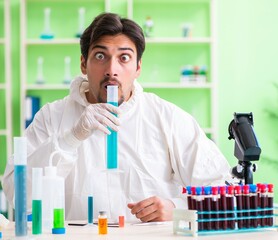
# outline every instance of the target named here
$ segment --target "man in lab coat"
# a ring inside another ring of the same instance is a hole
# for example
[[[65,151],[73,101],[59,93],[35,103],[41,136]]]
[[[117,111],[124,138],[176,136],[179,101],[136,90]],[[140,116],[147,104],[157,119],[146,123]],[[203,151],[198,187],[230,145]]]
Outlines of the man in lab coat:
[[[145,40],[141,28],[134,22],[111,13],[105,13],[96,17],[89,27],[85,30],[80,40],[81,50],[81,71],[83,75],[75,78],[72,82],[70,88],[70,94],[63,99],[47,104],[37,113],[33,122],[25,132],[28,142],[28,202],[31,207],[31,167],[48,167],[50,154],[57,150],[53,164],[58,168],[58,174],[65,178],[66,220],[87,218],[87,197],[93,194],[95,219],[99,210],[106,210],[110,218],[116,218],[120,215],[125,215],[128,221],[139,219],[144,222],[172,220],[173,208],[186,208],[186,202],[181,193],[182,187],[188,185],[201,186],[213,184],[224,184],[225,179],[229,178],[229,165],[214,143],[208,138],[193,117],[176,106],[150,93],[145,93],[137,81],[141,71],[142,57],[145,47]],[[113,172],[106,171],[106,136],[110,133],[109,128],[118,132],[118,171]],[[14,193],[13,170],[13,157],[8,161],[4,177],[3,186],[8,199],[12,202]],[[118,85],[118,107],[107,103],[107,85]]]

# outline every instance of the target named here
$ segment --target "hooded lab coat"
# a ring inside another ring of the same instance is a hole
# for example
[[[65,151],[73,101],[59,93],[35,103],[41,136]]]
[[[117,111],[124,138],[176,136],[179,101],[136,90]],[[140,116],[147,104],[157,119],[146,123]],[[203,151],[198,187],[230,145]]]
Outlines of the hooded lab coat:
[[[78,220],[87,219],[87,199],[90,194],[94,199],[94,217],[97,217],[98,211],[105,210],[110,218],[116,218],[120,215],[125,215],[128,222],[135,219],[126,205],[131,202],[137,202],[152,196],[157,196],[172,200],[177,208],[186,208],[185,198],[181,195],[183,185],[201,186],[213,184],[224,184],[224,180],[229,177],[229,165],[214,143],[208,138],[193,117],[176,106],[160,98],[154,94],[143,92],[142,88],[135,80],[132,97],[120,106],[121,112],[118,116],[121,123],[118,134],[118,171],[106,172],[106,135],[97,129],[88,139],[81,142],[70,135],[70,131],[81,115],[88,103],[85,96],[85,92],[88,88],[88,83],[86,79],[80,76],[73,80],[70,89],[70,94],[63,99],[47,104],[37,113],[33,122],[25,132],[28,142],[28,207],[31,208],[31,187],[32,167],[44,167],[49,165],[49,157],[52,152],[58,151],[52,164],[57,166],[58,174],[65,179],[65,211],[67,220]],[[13,156],[8,161],[3,179],[3,188],[8,199],[12,203],[14,195]]]

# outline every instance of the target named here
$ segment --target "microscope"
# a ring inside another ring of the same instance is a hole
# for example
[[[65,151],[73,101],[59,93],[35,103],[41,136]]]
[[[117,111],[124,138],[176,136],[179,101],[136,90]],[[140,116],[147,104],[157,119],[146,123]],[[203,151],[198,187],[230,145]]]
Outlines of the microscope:
[[[241,180],[241,182],[243,179],[245,184],[253,184],[253,174],[256,170],[256,164],[251,163],[254,161],[259,160],[261,151],[261,149],[257,140],[253,127],[253,113],[234,113],[234,118],[229,125],[228,129],[229,135],[228,140],[234,139],[235,141],[234,155],[238,160],[238,165],[232,168],[231,172],[233,176]]]

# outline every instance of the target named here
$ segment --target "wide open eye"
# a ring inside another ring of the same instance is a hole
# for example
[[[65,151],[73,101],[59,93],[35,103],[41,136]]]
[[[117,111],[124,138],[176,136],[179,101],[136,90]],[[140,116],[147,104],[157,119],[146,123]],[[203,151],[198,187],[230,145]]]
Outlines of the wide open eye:
[[[95,58],[99,60],[103,60],[104,58],[104,54],[102,53],[96,53],[95,56]]]
[[[128,54],[124,54],[122,55],[121,56],[121,61],[124,62],[128,62],[131,58]]]

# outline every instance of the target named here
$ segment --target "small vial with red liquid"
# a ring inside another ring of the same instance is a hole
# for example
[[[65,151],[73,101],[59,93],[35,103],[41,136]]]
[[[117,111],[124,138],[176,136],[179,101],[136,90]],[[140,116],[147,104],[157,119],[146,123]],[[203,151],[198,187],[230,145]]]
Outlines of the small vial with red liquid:
[[[220,210],[223,211],[227,211],[227,207],[226,194],[226,186],[221,186],[220,189]],[[224,230],[228,229],[227,228],[227,220],[222,220],[220,223],[220,228]],[[220,214],[220,218],[227,218],[227,213],[222,213],[224,214]]]
[[[234,205],[234,186],[228,186],[227,188],[228,192],[226,196],[227,206],[227,210],[229,211],[233,211],[235,210]],[[235,229],[235,220],[228,220],[228,228],[231,229]],[[228,213],[228,218],[235,218],[235,217],[234,213]]]
[[[193,209],[192,206],[191,189],[191,187],[189,186],[186,187],[187,197],[188,209],[191,210]]]
[[[272,184],[268,184],[267,200],[267,207],[269,208],[273,208],[273,203],[274,191],[273,193],[274,185]],[[273,222],[273,217],[271,217],[266,219],[266,222],[268,226],[273,226],[274,220]],[[268,213],[268,215],[273,215],[273,210],[269,210]]]
[[[219,201],[220,197],[218,193],[218,188],[217,186],[213,186],[212,189],[212,198],[211,205],[212,211],[218,212],[219,210]],[[215,218],[215,221],[212,221],[212,229],[217,230],[219,230],[220,226],[219,223],[220,225],[219,219],[218,221],[219,215],[219,213],[212,213],[211,215],[214,220]]]
[[[261,183],[260,190],[260,204],[261,204],[260,206],[262,210],[261,212],[261,216],[260,223],[261,227],[265,227],[267,224],[266,225],[266,220],[265,215],[266,217],[266,211],[264,210],[268,205],[268,200],[267,196],[266,185],[262,184]]]
[[[196,187],[191,187],[191,206],[192,210],[196,210]]]
[[[250,209],[254,210],[258,208],[258,201],[257,186],[253,184],[251,184],[250,187]],[[256,210],[255,212],[251,212],[251,216],[253,216],[255,217],[251,219],[251,227],[256,228],[258,227],[258,220],[257,215],[258,217],[258,213]]]
[[[250,200],[249,189],[249,185],[244,185],[243,188],[243,209],[248,211],[244,212],[243,216],[246,217],[243,221],[243,224],[245,228],[250,228],[250,221],[249,216],[250,218],[250,212],[247,210],[250,210]]]
[[[242,190],[240,185],[236,185],[234,190],[235,190],[236,203],[236,207],[237,211],[241,211],[243,209],[242,198]],[[242,212],[237,212],[237,225],[238,229],[242,229],[243,227],[243,220],[241,219],[243,215]]]
[[[204,194],[205,192],[204,201],[204,211],[211,212],[212,208],[211,206],[212,202],[211,188],[210,186],[206,186],[205,188],[204,186]],[[207,230],[211,230],[212,228],[212,222],[210,221],[206,221],[208,222],[204,222],[204,229]],[[209,213],[204,215],[204,218],[208,220],[211,220],[211,214]]]
[[[204,211],[203,204],[203,198],[204,200],[202,193],[202,187],[196,187],[196,209],[198,212],[198,220],[202,220],[203,218],[203,214],[199,214],[199,212],[203,212]],[[204,230],[204,222],[198,222],[198,231],[200,231]]]

